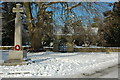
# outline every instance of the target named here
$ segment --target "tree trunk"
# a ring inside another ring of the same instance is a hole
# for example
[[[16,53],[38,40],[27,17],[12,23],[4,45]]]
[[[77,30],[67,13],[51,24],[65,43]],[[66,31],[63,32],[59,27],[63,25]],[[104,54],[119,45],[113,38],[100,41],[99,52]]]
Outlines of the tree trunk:
[[[37,19],[38,17],[38,24],[37,22],[36,27],[33,27],[33,25],[31,21],[32,21],[32,15],[30,6],[30,2],[26,2],[24,3],[26,10],[27,15],[26,13],[28,24],[29,36],[30,38],[31,46],[33,49],[33,50],[37,51],[38,49],[38,51],[42,49],[43,49],[42,42],[42,38],[43,28],[42,28],[44,23],[42,23],[44,22],[40,20],[42,20],[38,15]],[[40,7],[40,4],[39,5]]]
[[[42,44],[42,39],[39,28],[35,28],[34,32],[33,33],[32,42],[32,46],[34,50],[39,50],[43,49]]]

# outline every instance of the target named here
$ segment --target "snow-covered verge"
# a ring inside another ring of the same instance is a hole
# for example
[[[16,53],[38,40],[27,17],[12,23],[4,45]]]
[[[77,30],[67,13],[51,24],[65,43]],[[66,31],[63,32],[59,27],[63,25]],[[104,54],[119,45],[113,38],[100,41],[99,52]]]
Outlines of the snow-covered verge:
[[[86,75],[96,73],[94,72],[99,71],[115,65],[118,64],[118,52],[110,52],[110,54],[106,54],[102,52],[101,53],[99,52],[92,53],[84,52],[66,53],[47,52],[46,52],[42,52],[38,53],[28,53],[28,58],[32,58],[31,59],[36,62],[28,65],[24,65],[18,66],[20,65],[14,66],[0,66],[0,76],[3,77],[66,77],[66,76],[68,77],[73,75],[77,75],[81,76],[85,74]]]

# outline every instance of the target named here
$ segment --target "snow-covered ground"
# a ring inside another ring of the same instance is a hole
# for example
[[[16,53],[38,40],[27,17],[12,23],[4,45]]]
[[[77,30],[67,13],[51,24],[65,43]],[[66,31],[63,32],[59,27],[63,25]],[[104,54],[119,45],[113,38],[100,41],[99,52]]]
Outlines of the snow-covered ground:
[[[118,55],[120,52],[110,52],[110,54],[107,54],[103,52],[89,52],[91,53],[86,52],[82,52],[68,53],[50,52],[41,52],[37,53],[28,53],[28,58],[32,58],[30,59],[36,62],[31,64],[25,65],[18,66],[20,65],[14,66],[0,66],[0,76],[3,77],[39,77],[51,77],[55,78],[62,77],[70,77],[76,75],[80,75],[78,76],[83,77],[85,75],[89,75],[95,73],[97,71],[99,71],[118,64]],[[7,59],[7,55],[8,53],[7,51],[3,51],[1,55],[4,55],[2,56],[4,60]]]

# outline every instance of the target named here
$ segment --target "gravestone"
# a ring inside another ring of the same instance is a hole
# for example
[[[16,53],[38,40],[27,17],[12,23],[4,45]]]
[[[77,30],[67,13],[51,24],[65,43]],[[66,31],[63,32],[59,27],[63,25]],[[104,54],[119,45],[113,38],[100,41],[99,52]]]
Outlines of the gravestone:
[[[21,47],[22,49],[22,32],[21,28],[22,30],[21,17],[20,12],[23,12],[23,8],[19,8],[21,7],[21,4],[16,4],[16,8],[13,8],[13,12],[17,13],[16,14],[15,23],[15,32],[14,36],[15,34],[14,41],[14,50],[9,51],[8,60],[3,63],[6,65],[15,65],[24,64],[25,60],[23,59],[27,57],[27,52],[22,50]]]

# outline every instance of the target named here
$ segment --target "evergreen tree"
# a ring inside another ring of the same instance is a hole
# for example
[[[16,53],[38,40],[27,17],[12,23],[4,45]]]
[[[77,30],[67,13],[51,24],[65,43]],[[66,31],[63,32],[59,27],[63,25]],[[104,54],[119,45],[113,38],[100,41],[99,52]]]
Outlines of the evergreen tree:
[[[15,4],[16,3],[11,2],[7,3],[9,2],[5,2],[3,3],[2,4],[2,17],[3,15],[2,24],[2,44],[3,46],[7,46],[14,45],[14,27],[15,23],[14,25],[15,18],[15,15],[12,11],[12,9]]]
[[[107,44],[110,44],[107,46],[120,46],[120,0],[119,2],[115,2],[113,5],[113,9],[109,11],[106,11],[104,14],[105,18],[104,23],[105,21],[104,31],[103,29],[104,33],[104,36],[107,42]]]

